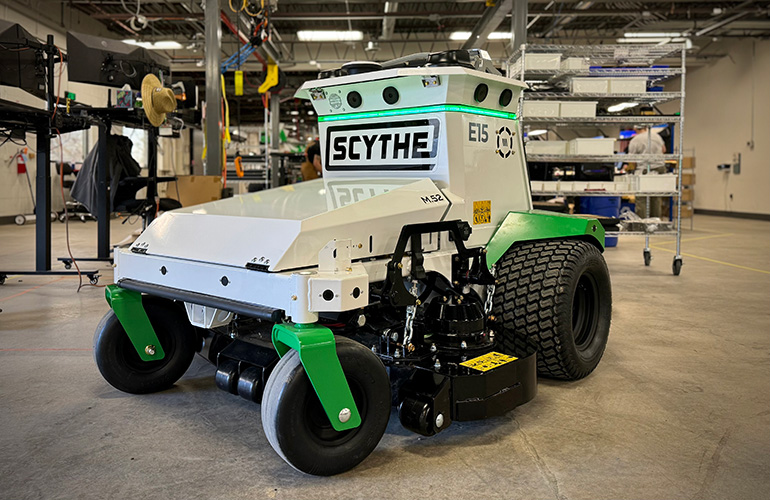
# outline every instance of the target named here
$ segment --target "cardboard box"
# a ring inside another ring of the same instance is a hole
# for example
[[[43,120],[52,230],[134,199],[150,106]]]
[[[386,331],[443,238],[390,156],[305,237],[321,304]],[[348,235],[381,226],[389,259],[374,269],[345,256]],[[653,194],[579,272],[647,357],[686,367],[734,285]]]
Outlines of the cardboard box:
[[[691,218],[693,215],[693,207],[690,205],[684,205],[684,203],[681,207],[681,217],[684,218]]]
[[[222,184],[222,180],[220,176],[178,176],[177,182],[179,195],[178,200],[185,207],[218,200],[221,199]],[[167,195],[170,198],[177,199],[177,190],[173,182],[168,184]]]
[[[695,185],[696,181],[696,177],[694,173],[683,173],[682,176],[682,185],[685,186],[691,186]]]
[[[694,200],[694,193],[693,189],[689,188],[683,188],[682,193],[682,201],[685,202],[690,202]],[[675,202],[676,201],[676,197],[674,197]]]
[[[696,165],[695,161],[695,157],[683,157],[682,162],[682,168],[685,169],[694,169]]]

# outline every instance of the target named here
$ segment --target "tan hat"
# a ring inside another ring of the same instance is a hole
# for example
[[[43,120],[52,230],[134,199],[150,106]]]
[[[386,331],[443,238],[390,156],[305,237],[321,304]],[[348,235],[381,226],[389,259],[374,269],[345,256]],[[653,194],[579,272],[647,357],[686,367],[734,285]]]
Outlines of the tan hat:
[[[145,113],[150,123],[156,127],[162,124],[165,119],[167,113],[174,111],[176,108],[176,99],[172,90],[168,88],[164,88],[159,79],[154,74],[148,74],[143,78],[141,86],[141,94]]]

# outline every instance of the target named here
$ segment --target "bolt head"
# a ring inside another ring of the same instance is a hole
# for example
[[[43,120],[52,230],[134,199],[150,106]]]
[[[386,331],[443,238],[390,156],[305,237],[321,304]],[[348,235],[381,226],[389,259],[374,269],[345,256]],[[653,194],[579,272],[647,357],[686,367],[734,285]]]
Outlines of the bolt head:
[[[401,353],[399,349],[396,349],[394,352],[394,358],[399,358],[401,357]]]
[[[156,354],[156,347],[153,345],[147,345],[145,348],[145,350],[146,354],[152,356]]]
[[[339,413],[338,417],[340,422],[344,423],[348,421],[351,417],[351,410],[348,408],[343,408]]]
[[[441,366],[441,363],[437,358],[434,364],[434,369],[436,370],[440,370]]]
[[[460,346],[462,349],[466,349],[467,347],[467,345],[466,341],[462,341],[460,345]]]
[[[430,347],[430,351],[431,353],[435,353],[437,350],[437,348],[435,344],[432,344]]]
[[[440,413],[436,416],[435,423],[435,424],[437,428],[441,428],[443,426],[444,422],[444,417],[442,413]]]
[[[366,317],[364,314],[360,314],[357,319],[357,324],[360,328],[361,327],[365,326],[366,322]]]
[[[399,333],[396,331],[394,331],[391,335],[390,337],[392,341],[396,342],[397,341],[399,337]]]

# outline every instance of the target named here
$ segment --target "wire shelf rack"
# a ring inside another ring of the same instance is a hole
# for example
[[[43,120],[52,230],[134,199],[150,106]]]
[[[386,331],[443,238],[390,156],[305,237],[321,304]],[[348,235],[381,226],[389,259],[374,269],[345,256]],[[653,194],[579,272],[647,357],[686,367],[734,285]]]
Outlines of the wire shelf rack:
[[[624,116],[607,116],[585,117],[533,117],[521,116],[522,122],[532,124],[546,124],[570,126],[574,126],[574,124],[603,124],[607,123],[622,124],[649,124],[672,123],[678,123],[680,119],[678,116],[650,115],[628,115]]]
[[[527,154],[527,161],[532,162],[543,162],[566,163],[571,162],[594,163],[599,163],[636,162],[640,163],[649,162],[660,162],[668,160],[677,161],[681,155],[675,154],[646,155],[644,154],[634,155],[624,154],[602,155],[566,155],[544,154]]]

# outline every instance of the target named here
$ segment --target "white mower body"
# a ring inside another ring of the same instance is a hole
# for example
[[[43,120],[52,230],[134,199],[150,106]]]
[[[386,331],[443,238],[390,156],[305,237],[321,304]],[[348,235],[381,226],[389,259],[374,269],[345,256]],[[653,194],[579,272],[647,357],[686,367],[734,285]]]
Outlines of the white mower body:
[[[485,246],[504,217],[511,211],[531,210],[531,197],[516,113],[522,82],[463,67],[396,68],[306,82],[296,96],[310,99],[318,116],[324,178],[167,212],[152,223],[129,249],[115,251],[115,283],[138,283],[162,289],[186,302],[191,323],[207,328],[229,323],[233,311],[224,306],[211,307],[211,297],[283,311],[295,323],[313,323],[321,312],[347,311],[367,306],[369,285],[385,279],[386,264],[404,225],[462,219],[474,230],[466,244],[469,248]],[[453,247],[445,234],[424,236],[425,268],[448,274]],[[347,97],[355,91],[360,99]],[[395,102],[390,88],[397,90]]]

